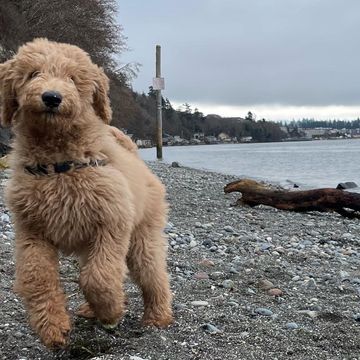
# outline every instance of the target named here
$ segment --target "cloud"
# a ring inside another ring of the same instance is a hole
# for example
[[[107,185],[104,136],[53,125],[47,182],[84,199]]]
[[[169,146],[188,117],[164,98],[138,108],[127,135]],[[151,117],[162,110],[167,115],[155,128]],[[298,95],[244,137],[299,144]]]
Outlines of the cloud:
[[[296,120],[304,118],[311,118],[323,120],[333,119],[354,120],[358,118],[360,113],[360,105],[356,106],[337,106],[333,105],[325,106],[295,106],[276,104],[268,104],[235,106],[200,103],[196,103],[191,106],[193,110],[197,108],[206,115],[211,114],[219,114],[225,117],[245,117],[249,110],[255,115],[257,120],[264,118],[271,121]],[[175,109],[177,109],[182,106],[182,103],[174,102],[173,105]]]
[[[172,101],[221,106],[233,109],[238,107],[257,106],[265,109],[264,104],[269,104],[274,109],[280,104],[288,109],[293,108],[303,111],[314,111],[314,117],[333,110],[347,108],[344,115],[360,106],[360,90],[359,67],[360,50],[357,39],[360,2],[356,0],[206,0],[171,2],[163,0],[155,0],[148,4],[138,0],[118,0],[120,12],[119,22],[123,24],[132,52],[123,56],[123,61],[137,61],[143,64],[139,77],[134,83],[135,90],[146,91],[154,74],[155,44],[162,44],[163,60],[163,74],[166,79],[165,95]]]

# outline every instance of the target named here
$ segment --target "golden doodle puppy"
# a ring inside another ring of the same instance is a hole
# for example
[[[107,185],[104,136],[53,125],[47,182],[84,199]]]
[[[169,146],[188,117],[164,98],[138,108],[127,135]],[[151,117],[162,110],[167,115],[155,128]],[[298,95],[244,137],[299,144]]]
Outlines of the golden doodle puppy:
[[[0,65],[0,93],[3,125],[11,126],[15,135],[12,157],[13,176],[7,187],[6,199],[13,216],[16,236],[16,273],[15,290],[23,299],[28,312],[31,325],[46,346],[53,347],[65,345],[71,323],[59,277],[58,252],[79,256],[80,270],[79,283],[86,300],[78,313],[89,317],[94,316],[106,327],[115,327],[124,313],[123,281],[128,269],[132,278],[141,288],[144,301],[143,324],[163,327],[172,323],[171,295],[166,264],[167,244],[163,233],[167,212],[164,187],[139,158],[135,147],[124,134],[108,126],[112,115],[108,96],[109,82],[102,69],[92,63],[89,56],[78,47],[49,41],[45,39],[36,39],[21,47],[15,57]]]

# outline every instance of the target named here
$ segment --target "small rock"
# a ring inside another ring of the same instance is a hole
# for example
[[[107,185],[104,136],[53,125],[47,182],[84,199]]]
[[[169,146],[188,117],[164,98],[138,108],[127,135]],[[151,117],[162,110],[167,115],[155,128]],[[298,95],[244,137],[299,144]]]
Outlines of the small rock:
[[[347,240],[352,238],[354,236],[350,233],[344,233],[341,237],[342,239]]]
[[[18,331],[14,333],[14,337],[19,338],[20,338],[24,337],[24,333],[23,335],[22,333]]]
[[[192,239],[189,244],[189,247],[192,248],[196,247],[197,246],[197,242],[196,241]]]
[[[264,308],[256,308],[255,310],[255,314],[256,313],[260,315],[267,316],[272,316],[273,314],[273,313],[270,309]]]
[[[273,248],[273,245],[269,243],[264,243],[260,245],[260,250],[262,251],[266,251],[270,249],[272,246]]]
[[[199,307],[202,306],[207,306],[210,304],[206,301],[196,300],[198,301],[192,301],[191,304],[193,306]]]
[[[222,331],[215,326],[209,323],[202,325],[202,329],[211,334],[213,334],[222,333]]]
[[[317,288],[317,286],[316,281],[312,278],[309,279],[304,282],[304,285],[309,289],[313,289]]]
[[[202,245],[209,248],[212,246],[212,241],[209,239],[207,239],[203,241]]]
[[[356,183],[354,182],[342,182],[344,183],[339,183],[336,188],[337,189],[342,189],[340,190],[346,189],[350,189],[358,187]]]
[[[262,279],[260,280],[259,280],[258,284],[258,288],[260,288],[262,290],[268,290],[274,287],[274,284],[270,281],[266,279]]]
[[[290,330],[294,330],[299,328],[297,327],[299,327],[297,323],[293,322],[290,322],[286,324],[286,328]]]
[[[205,280],[209,279],[209,277],[207,273],[203,272],[197,272],[194,276],[195,279],[201,280]]]
[[[215,266],[214,262],[208,259],[204,259],[200,261],[199,264],[200,266],[207,267],[211,267]]]
[[[175,310],[182,310],[186,309],[187,305],[186,307],[186,304],[180,303],[178,303],[174,305]]]
[[[272,296],[278,297],[283,295],[283,293],[281,289],[277,288],[273,288],[269,290],[268,289],[268,293],[271,297]]]
[[[222,282],[222,286],[227,289],[233,289],[234,287],[234,283],[233,281],[228,279],[229,280],[225,280]]]
[[[299,311],[298,312],[298,313],[307,315],[308,316],[313,319],[317,317],[318,316],[318,312],[317,311],[307,310],[301,310]]]
[[[179,168],[180,166],[181,165],[177,162],[172,162],[171,165],[171,167],[175,168]]]
[[[169,222],[166,224],[165,231],[169,231],[174,227],[173,223]]]
[[[0,217],[0,221],[3,222],[8,223],[10,222],[10,218],[9,215],[8,215],[4,213],[4,215],[3,213]]]
[[[239,274],[239,272],[240,271],[236,270],[236,268],[232,267],[229,269],[229,273],[234,274]]]
[[[219,271],[215,271],[217,272],[213,272],[210,274],[210,278],[213,280],[218,280],[224,277],[224,274],[221,272]]]
[[[341,270],[340,273],[339,273],[342,280],[343,281],[348,280],[350,278],[350,274],[348,272]]]
[[[235,301],[229,301],[227,304],[231,306],[238,307],[239,307],[239,303],[238,303]]]
[[[357,313],[353,315],[354,320],[358,322],[360,322],[360,313]]]
[[[224,229],[226,232],[230,232],[233,233],[234,231],[233,227],[231,226],[225,226]]]

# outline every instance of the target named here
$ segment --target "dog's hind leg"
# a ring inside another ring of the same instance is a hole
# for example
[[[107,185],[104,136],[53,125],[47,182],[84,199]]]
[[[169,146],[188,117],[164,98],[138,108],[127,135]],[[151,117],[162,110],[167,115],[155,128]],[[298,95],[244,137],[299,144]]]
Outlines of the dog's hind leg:
[[[154,325],[160,327],[164,327],[170,325],[173,321],[171,306],[172,295],[170,289],[168,273],[167,274],[166,257],[167,249],[166,240],[161,229],[155,229],[145,225],[140,225],[134,231],[127,258],[127,262],[131,277],[132,277],[142,290],[144,302],[144,308],[143,325]]]
[[[60,285],[59,272],[59,266],[57,250],[49,243],[37,238],[19,234],[16,238],[16,280],[14,289],[24,300],[25,305],[28,310],[30,324],[34,330],[38,333],[43,343],[48,347],[52,348],[65,345],[67,340],[67,335],[71,328],[71,324],[69,316],[65,308],[65,297]]]
[[[126,265],[125,261],[130,235],[122,235],[121,239],[112,236],[104,230],[104,231],[98,234],[93,243],[88,254],[87,259],[81,269],[80,276],[80,284],[88,304],[83,305],[86,309],[93,312],[95,317],[107,328],[115,327],[122,316],[124,311],[124,303],[123,282],[126,272]]]

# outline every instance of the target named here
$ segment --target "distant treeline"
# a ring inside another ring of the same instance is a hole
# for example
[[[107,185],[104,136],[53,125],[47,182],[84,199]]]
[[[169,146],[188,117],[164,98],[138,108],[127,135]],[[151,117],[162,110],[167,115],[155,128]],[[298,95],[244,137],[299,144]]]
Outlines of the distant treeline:
[[[324,120],[304,119],[296,121],[286,122],[281,122],[281,126],[288,126],[308,129],[317,128],[342,129],[356,129],[360,128],[360,118],[351,121],[341,120]]]
[[[153,139],[155,132],[155,119],[156,109],[155,94],[151,87],[148,94],[138,94],[131,89],[131,81],[137,71],[137,64],[120,65],[114,59],[127,49],[121,26],[116,23],[117,4],[116,0],[58,0],[49,6],[48,0],[0,0],[0,62],[7,60],[15,53],[20,45],[37,37],[46,37],[51,40],[75,44],[87,51],[95,62],[104,68],[111,81],[110,94],[113,111],[113,124],[120,128],[125,128],[137,138],[144,138]],[[216,115],[205,116],[197,110],[192,111],[189,106],[182,110],[175,110],[168,99],[163,99],[163,115],[164,133],[171,135],[178,135],[188,140],[197,132],[202,132],[206,135],[218,135],[222,132],[237,138],[252,136],[255,141],[276,141],[282,139],[285,135],[280,130],[278,125],[270,122],[260,121],[255,122],[251,116],[244,119],[222,118]],[[4,132],[0,130],[0,141]]]
[[[217,136],[222,132],[233,138],[239,140],[244,137],[252,137],[254,141],[259,141],[263,142],[270,141],[279,141],[287,136],[281,130],[279,124],[268,122],[263,119],[259,121],[254,120],[250,111],[245,118],[228,118],[217,115],[205,115],[197,109],[192,110],[189,104],[184,104],[181,109],[174,109],[169,99],[162,99],[163,115],[163,130],[165,134],[173,135],[178,135],[185,139],[191,139],[195,133],[203,133],[207,136]],[[156,110],[156,93],[150,86],[148,94],[136,94],[136,103],[138,104],[150,114],[155,114]],[[153,128],[154,124],[150,122],[143,125],[149,125],[144,131],[144,135],[150,137],[154,134]],[[129,130],[132,130],[130,126]]]

